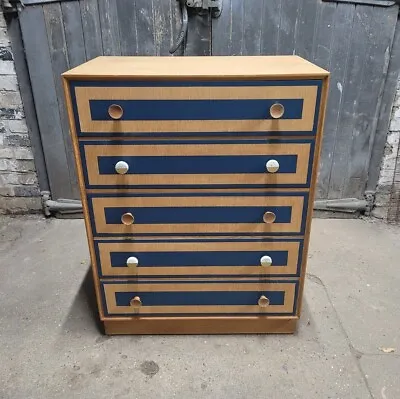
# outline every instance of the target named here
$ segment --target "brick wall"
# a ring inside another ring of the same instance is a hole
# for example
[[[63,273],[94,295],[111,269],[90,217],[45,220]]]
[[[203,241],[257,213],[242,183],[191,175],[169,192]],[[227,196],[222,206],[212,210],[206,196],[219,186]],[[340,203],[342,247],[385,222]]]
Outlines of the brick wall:
[[[384,156],[382,161],[380,175],[377,188],[376,201],[376,206],[373,212],[374,216],[385,219],[387,218],[391,191],[394,187],[393,186],[396,167],[396,160],[400,143],[400,81],[399,79],[395,100],[393,106],[391,120],[385,148]],[[400,190],[400,185],[396,188]]]
[[[17,80],[11,47],[3,14],[0,10],[0,213],[19,213],[40,211],[41,207],[41,200],[30,142]]]

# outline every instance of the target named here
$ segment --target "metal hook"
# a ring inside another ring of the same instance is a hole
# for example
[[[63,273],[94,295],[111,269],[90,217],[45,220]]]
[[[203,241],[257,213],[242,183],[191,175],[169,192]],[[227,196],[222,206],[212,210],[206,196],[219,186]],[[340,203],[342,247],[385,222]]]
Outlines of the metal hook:
[[[169,51],[172,55],[176,52],[183,42],[187,35],[188,27],[188,12],[186,2],[186,0],[177,0],[180,2],[182,15],[182,23],[181,27],[180,32],[175,43],[172,46]]]

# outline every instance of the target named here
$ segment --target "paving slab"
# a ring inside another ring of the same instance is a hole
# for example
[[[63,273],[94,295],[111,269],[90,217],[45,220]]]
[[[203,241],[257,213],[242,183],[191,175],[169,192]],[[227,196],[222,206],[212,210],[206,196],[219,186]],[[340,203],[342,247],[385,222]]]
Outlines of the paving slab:
[[[391,347],[400,348],[400,336],[399,332],[400,322],[400,229],[378,222],[358,220],[325,220],[315,219],[313,223],[310,251],[308,273],[316,276],[322,280],[328,292],[333,305],[339,315],[348,336],[355,349],[364,354],[382,354],[381,347]]]
[[[399,381],[400,367],[400,357],[394,354],[383,356],[365,355],[359,360],[363,371],[365,374],[367,382],[370,387],[373,397],[383,399],[395,399],[400,398],[400,385]]]
[[[35,217],[0,219],[0,377],[0,398],[4,399],[123,398],[283,398],[398,398],[398,383],[378,378],[383,369],[378,364],[388,368],[386,376],[395,375],[398,366],[396,354],[386,354],[374,349],[376,345],[391,346],[396,344],[395,327],[400,325],[400,319],[387,321],[384,315],[396,315],[394,283],[376,273],[380,282],[377,291],[354,288],[364,279],[373,282],[363,264],[364,256],[350,253],[369,249],[377,242],[366,238],[368,229],[376,228],[363,221],[315,220],[314,225],[309,274],[306,281],[304,309],[298,332],[293,335],[153,336],[133,336],[109,337],[102,335],[98,328],[93,287],[89,267],[89,259],[83,221],[46,219]],[[360,311],[355,302],[341,300],[352,295],[367,307],[369,296],[386,298],[379,313],[387,329],[386,338],[379,340],[375,319],[368,315],[369,308],[360,310],[366,314],[364,320],[353,314]],[[398,252],[392,246],[396,231],[380,226],[382,251],[396,253],[384,255],[387,262],[394,262]],[[359,230],[360,243],[346,250],[348,243],[356,239]],[[344,253],[348,267],[335,265]],[[346,239],[334,239],[343,230],[349,231]],[[380,359],[375,364],[368,358],[377,352],[373,359]],[[396,278],[393,267],[389,267],[392,273],[391,280]],[[352,277],[358,270],[363,277]]]

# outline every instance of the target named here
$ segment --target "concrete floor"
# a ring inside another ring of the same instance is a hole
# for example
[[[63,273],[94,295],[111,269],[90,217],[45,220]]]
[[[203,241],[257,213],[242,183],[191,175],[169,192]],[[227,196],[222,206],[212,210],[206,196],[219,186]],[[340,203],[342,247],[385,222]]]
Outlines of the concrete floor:
[[[0,223],[0,399],[115,398],[181,398],[185,399],[204,398],[220,399],[251,398],[369,398],[400,399],[400,229],[376,222],[359,220],[314,220],[303,315],[297,334],[286,336],[143,336],[107,337],[100,334],[96,322],[85,232],[82,220],[47,220],[37,217],[1,218]],[[395,348],[395,353],[384,353],[381,348]]]

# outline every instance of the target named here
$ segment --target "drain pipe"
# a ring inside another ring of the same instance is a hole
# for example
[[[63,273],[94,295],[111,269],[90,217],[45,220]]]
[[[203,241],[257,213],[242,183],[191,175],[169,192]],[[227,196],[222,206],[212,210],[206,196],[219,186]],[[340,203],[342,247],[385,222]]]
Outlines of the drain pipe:
[[[50,217],[53,213],[66,214],[78,214],[83,212],[82,208],[82,204],[80,200],[65,199],[51,200],[50,194],[49,190],[41,192],[42,198],[42,205],[45,216]]]
[[[325,211],[338,211],[348,213],[354,213],[358,211],[366,211],[368,206],[367,200],[361,200],[354,198],[344,198],[346,199],[330,200],[316,200],[314,203],[314,210]]]
[[[364,195],[364,199],[350,198],[327,200],[316,200],[314,203],[314,210],[319,210],[326,211],[350,213],[363,212],[365,216],[370,216],[372,210],[374,206],[376,193],[375,191],[366,191]]]

